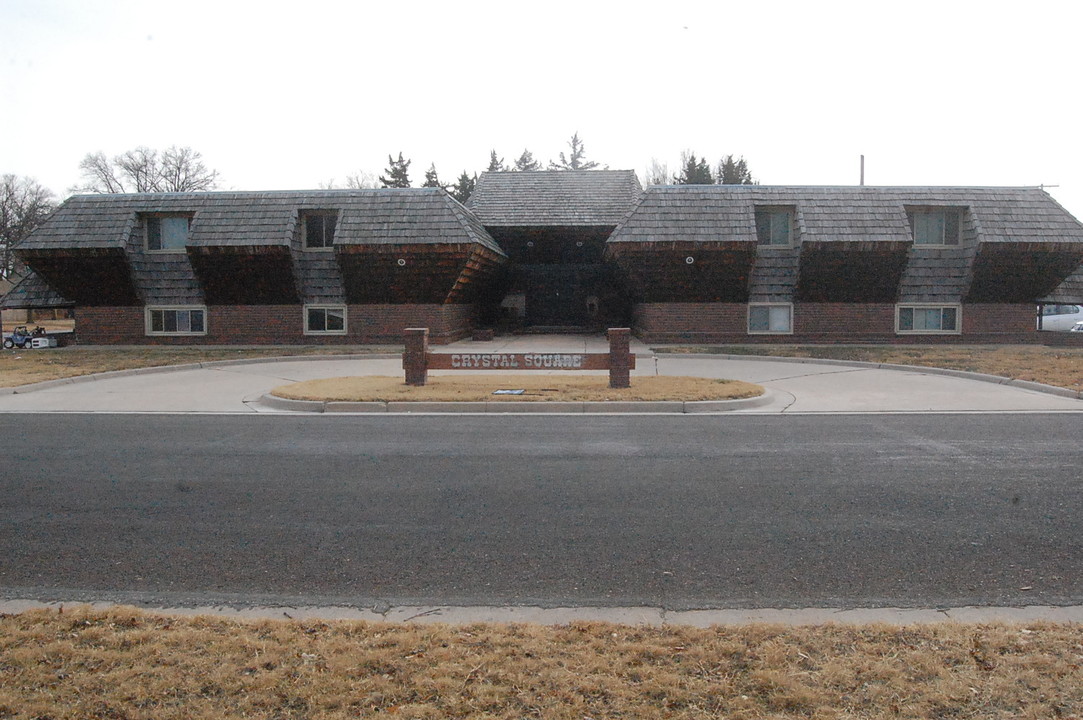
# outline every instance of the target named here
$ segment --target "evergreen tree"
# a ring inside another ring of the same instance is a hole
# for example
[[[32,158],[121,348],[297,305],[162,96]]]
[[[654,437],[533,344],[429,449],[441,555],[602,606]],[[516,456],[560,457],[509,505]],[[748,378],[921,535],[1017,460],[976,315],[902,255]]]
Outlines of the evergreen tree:
[[[425,180],[422,187],[427,188],[441,188],[445,186],[440,181],[433,162],[425,174]]]
[[[680,174],[674,176],[674,183],[679,184],[696,184],[705,185],[714,184],[714,179],[712,175],[711,170],[705,159],[697,159],[694,153],[686,150],[682,155],[682,168]]]
[[[743,156],[736,158],[731,154],[722,158],[719,163],[716,175],[716,184],[734,185],[738,184],[751,185],[758,184],[751,175],[746,162]]]
[[[552,170],[590,170],[599,167],[597,162],[585,160],[585,150],[584,143],[578,138],[578,134],[576,131],[569,142],[571,150],[570,156],[566,158],[563,152],[559,155],[559,163],[551,161],[549,167]]]
[[[487,171],[492,172],[506,171],[507,168],[504,164],[503,158],[499,158],[494,148],[491,152],[490,161]]]
[[[540,163],[535,160],[530,150],[524,149],[522,155],[516,160],[514,169],[517,171],[538,171],[542,169]]]
[[[397,160],[393,159],[389,154],[389,168],[386,170],[387,176],[381,175],[379,179],[382,187],[387,188],[409,188],[411,185],[408,174],[408,170],[411,160],[404,160],[402,153],[400,152]]]
[[[471,195],[476,185],[477,175],[471,176],[464,170],[454,185],[449,190],[449,194],[461,203],[465,204]]]

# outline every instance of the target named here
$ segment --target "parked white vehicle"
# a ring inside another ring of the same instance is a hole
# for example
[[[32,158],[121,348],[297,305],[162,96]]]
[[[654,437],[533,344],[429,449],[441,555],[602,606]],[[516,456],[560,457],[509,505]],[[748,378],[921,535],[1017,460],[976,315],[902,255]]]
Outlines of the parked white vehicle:
[[[1083,322],[1083,306],[1068,304],[1049,304],[1041,306],[1042,316],[1041,329],[1047,331],[1079,331],[1076,327],[1078,323]]]
[[[1073,326],[1070,331],[1073,332],[1078,332],[1083,333],[1083,321],[1079,321]]]

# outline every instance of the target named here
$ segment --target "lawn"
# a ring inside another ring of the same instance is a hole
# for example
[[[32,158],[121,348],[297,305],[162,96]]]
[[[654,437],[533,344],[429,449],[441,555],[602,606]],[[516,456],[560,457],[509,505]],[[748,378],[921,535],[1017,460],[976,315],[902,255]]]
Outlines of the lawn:
[[[668,346],[659,351],[677,353],[706,353],[779,356],[801,358],[818,358],[935,367],[982,373],[1022,380],[1033,381],[1083,392],[1083,348],[1060,348],[1035,345],[981,346],[908,345],[903,346],[801,345],[741,345],[709,346],[697,345],[693,346]]]
[[[32,350],[0,350],[0,387],[12,387],[25,384],[117,370],[190,364],[203,362],[271,357],[401,352],[401,347],[374,347],[358,348],[273,346],[264,348],[210,348],[188,347],[74,347]]]
[[[559,626],[374,624],[355,621],[254,621],[147,614],[127,607],[103,611],[80,608],[0,616],[0,718],[49,718],[53,720],[211,718],[484,718],[576,720],[587,718],[871,719],[978,718],[1079,718],[1083,712],[1083,627],[1065,624],[979,625],[946,623],[902,627],[885,625],[794,627],[760,625],[710,628],[626,626],[585,622]]]

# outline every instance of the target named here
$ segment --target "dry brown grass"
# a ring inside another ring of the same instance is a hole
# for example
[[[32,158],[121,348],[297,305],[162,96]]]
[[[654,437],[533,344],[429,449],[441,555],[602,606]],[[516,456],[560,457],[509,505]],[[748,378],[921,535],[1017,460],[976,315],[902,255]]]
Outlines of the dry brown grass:
[[[0,617],[0,718],[50,718],[54,720],[209,718],[537,718],[579,720],[586,718],[817,718],[1078,718],[1083,714],[1083,628],[1077,625],[1032,624],[1027,626],[943,624],[907,627],[884,626],[654,628],[587,623],[550,627],[527,625],[394,625],[357,622],[239,621],[216,618],[176,618],[120,608],[108,611],[39,611]]]
[[[265,348],[254,348],[142,347],[92,348],[76,347],[30,350],[0,350],[0,387],[12,387],[25,384],[116,370],[189,364],[209,361],[288,356],[349,354],[363,352],[391,352],[393,348],[357,348],[272,346]]]
[[[756,397],[765,392],[761,386],[739,381],[663,376],[633,377],[630,388],[616,389],[608,387],[608,375],[518,375],[483,374],[462,376],[429,376],[426,386],[407,386],[402,377],[345,377],[311,380],[275,388],[271,394],[288,399],[334,401],[425,401],[448,402],[489,401],[508,402],[539,401],[680,401],[723,400]],[[524,389],[523,395],[493,395],[497,389]]]
[[[772,345],[768,346],[704,346],[666,347],[665,352],[694,353],[713,353],[820,358],[936,367],[983,373],[1023,380],[1034,381],[1075,390],[1083,390],[1083,348],[1060,348],[1026,345],[1018,346],[819,346]]]

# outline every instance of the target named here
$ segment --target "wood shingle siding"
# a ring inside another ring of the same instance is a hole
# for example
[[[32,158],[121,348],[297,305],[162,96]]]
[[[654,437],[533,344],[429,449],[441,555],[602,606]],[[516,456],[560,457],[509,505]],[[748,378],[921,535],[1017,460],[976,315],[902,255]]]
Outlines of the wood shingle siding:
[[[48,285],[36,272],[31,271],[0,299],[0,309],[51,308],[71,307],[75,304],[62,296]]]
[[[78,305],[277,305],[307,302],[340,303],[350,299],[367,302],[461,302],[472,296],[471,283],[484,281],[505,258],[503,251],[471,213],[440,189],[249,192],[74,196],[65,202],[44,225],[19,245],[19,252],[38,268],[47,283]],[[147,219],[178,214],[190,218],[185,246],[175,252],[147,249]],[[335,216],[333,246],[325,253],[305,249],[302,219],[311,211]],[[396,264],[405,247],[411,249],[406,271]]]
[[[34,271],[2,301],[5,308],[76,306],[80,332],[101,342],[194,343],[319,343],[400,342],[405,326],[429,327],[433,343],[464,337],[474,326],[590,329],[630,324],[648,341],[767,342],[1035,342],[1034,302],[1083,302],[1083,226],[1039,188],[655,186],[643,190],[632,171],[484,172],[466,208],[440,189],[329,190],[77,196],[70,198],[14,250]],[[163,334],[145,325],[158,312],[205,318],[205,328]],[[305,333],[306,309],[333,311],[345,324],[335,334]],[[917,326],[914,316],[939,313],[952,320]],[[775,319],[764,331],[765,307]]]
[[[780,248],[759,248],[749,275],[749,296],[757,301],[790,302],[1033,302],[1054,291],[1083,263],[1083,226],[1039,188],[938,188],[699,186],[649,187],[607,241],[609,258],[628,257],[630,247],[640,247],[636,255],[643,258],[655,247],[660,258],[674,241],[707,244],[721,242],[757,243],[754,212],[760,207],[793,207],[795,212],[794,255]],[[907,212],[914,207],[959,212],[960,226],[957,247],[915,246]],[[655,296],[698,301],[698,294],[675,287],[666,292],[654,289]],[[668,280],[659,276],[656,281],[681,283],[677,275]],[[1067,285],[1060,297],[1073,292],[1074,285]]]

